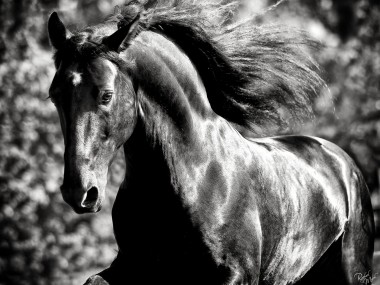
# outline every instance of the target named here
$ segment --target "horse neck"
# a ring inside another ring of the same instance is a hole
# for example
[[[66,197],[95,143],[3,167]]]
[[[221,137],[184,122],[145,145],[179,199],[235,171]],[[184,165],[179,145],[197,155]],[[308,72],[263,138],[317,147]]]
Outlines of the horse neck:
[[[169,170],[172,185],[178,190],[185,184],[187,188],[204,176],[208,165],[213,161],[224,158],[220,156],[220,141],[225,132],[232,130],[225,120],[216,115],[212,110],[209,104],[204,86],[189,58],[177,47],[163,36],[149,32],[141,34],[134,45],[130,47],[130,51],[136,62],[136,74],[139,86],[137,90],[139,121],[136,131],[132,139],[138,142],[133,144],[136,148],[130,147],[126,150],[137,158],[138,154],[145,156],[141,147],[143,144],[145,148],[149,147],[156,153],[155,158],[161,160],[160,164],[165,164]]]

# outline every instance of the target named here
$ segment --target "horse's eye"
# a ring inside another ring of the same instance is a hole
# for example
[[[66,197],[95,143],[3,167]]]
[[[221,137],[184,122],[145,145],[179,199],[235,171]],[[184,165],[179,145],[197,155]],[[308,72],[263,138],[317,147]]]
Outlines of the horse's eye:
[[[104,105],[108,104],[111,101],[113,93],[110,91],[106,91],[102,96],[101,100],[101,104]]]

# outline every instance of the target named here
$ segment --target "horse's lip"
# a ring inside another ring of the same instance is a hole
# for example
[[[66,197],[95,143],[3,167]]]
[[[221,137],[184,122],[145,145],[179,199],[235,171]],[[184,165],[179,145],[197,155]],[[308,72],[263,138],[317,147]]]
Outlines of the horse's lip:
[[[97,203],[92,207],[88,208],[75,206],[71,206],[75,213],[79,214],[92,213],[96,213],[100,211],[102,207],[102,205]]]

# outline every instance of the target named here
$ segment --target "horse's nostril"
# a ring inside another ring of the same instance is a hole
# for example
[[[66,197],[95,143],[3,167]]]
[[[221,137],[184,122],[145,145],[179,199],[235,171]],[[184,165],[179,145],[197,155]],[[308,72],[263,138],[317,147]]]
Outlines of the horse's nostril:
[[[83,206],[81,207],[90,208],[95,205],[98,199],[98,189],[95,187],[91,187],[86,193],[81,204]]]

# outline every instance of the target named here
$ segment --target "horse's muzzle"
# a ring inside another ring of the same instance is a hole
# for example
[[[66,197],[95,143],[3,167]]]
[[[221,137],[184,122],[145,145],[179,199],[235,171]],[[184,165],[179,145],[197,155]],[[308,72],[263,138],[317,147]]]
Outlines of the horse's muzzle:
[[[61,185],[61,190],[62,196],[65,202],[70,205],[75,212],[79,214],[88,213],[94,213],[100,211],[101,207],[101,201],[99,189],[95,186],[90,187],[87,191],[85,191],[78,189],[69,189]]]

